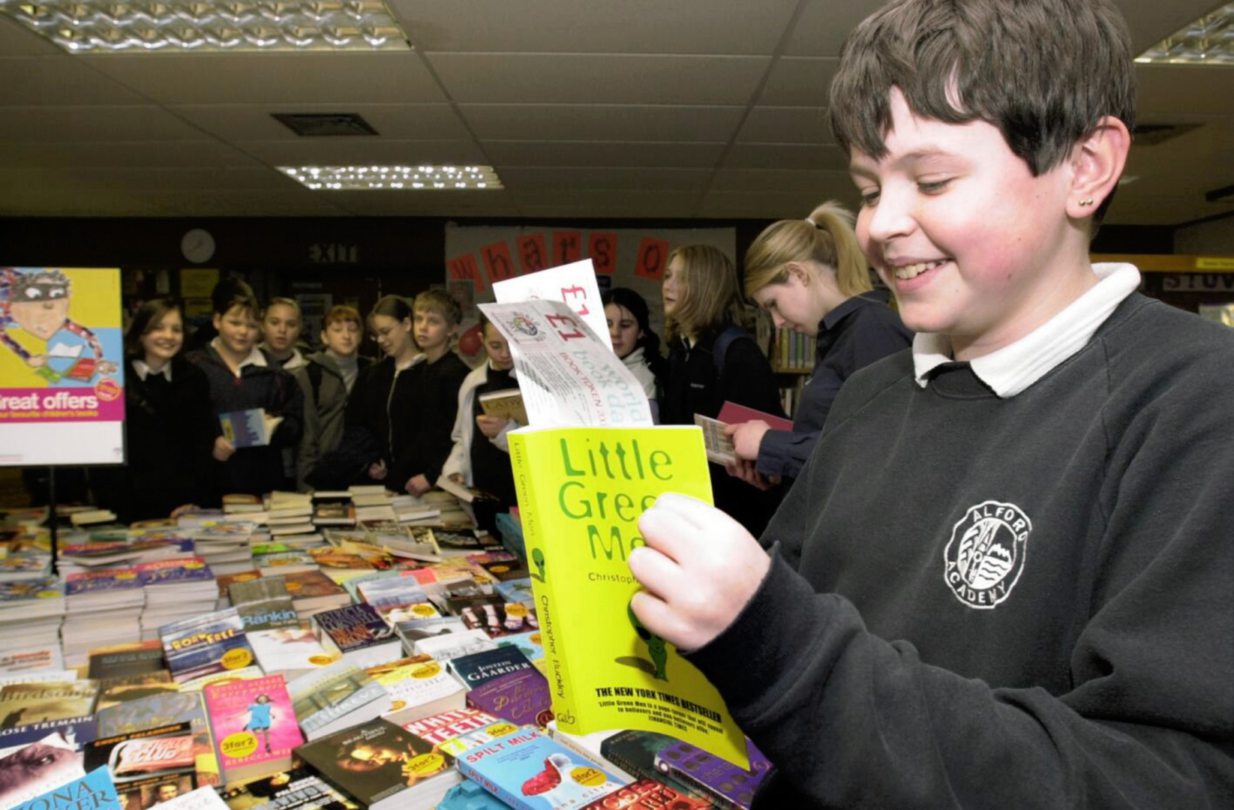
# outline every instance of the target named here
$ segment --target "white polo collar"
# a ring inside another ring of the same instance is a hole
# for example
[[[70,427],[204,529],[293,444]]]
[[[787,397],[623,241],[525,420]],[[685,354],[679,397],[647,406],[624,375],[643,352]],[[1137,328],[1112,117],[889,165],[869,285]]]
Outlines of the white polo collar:
[[[168,382],[172,382],[172,377],[171,362],[165,363],[159,372],[153,372],[149,365],[141,359],[134,358],[132,362],[135,371],[139,379],[144,383],[152,373],[163,375]]]
[[[254,346],[247,357],[238,364],[237,369],[237,377],[239,373],[245,366],[252,365],[263,367],[267,367],[268,363],[265,355],[258,347]],[[212,346],[218,353],[221,342],[220,338],[216,337],[211,342]]]
[[[1103,263],[1092,265],[1099,281],[1048,321],[1020,339],[994,352],[974,359],[969,364],[974,374],[1001,398],[1010,398],[1025,390],[1085,346],[1096,331],[1122,302],[1140,286],[1140,274],[1135,266],[1125,263]],[[929,373],[942,364],[953,362],[949,337],[936,333],[917,333],[912,346],[916,383],[923,388],[927,386]]]

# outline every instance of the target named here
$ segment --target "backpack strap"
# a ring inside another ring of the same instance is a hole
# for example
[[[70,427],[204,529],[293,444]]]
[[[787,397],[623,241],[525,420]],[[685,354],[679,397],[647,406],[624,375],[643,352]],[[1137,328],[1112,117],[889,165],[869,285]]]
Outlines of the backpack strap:
[[[310,382],[310,388],[312,395],[312,407],[317,408],[319,401],[319,393],[323,378],[324,372],[320,364],[311,361],[306,364],[306,373]]]
[[[729,324],[718,335],[713,346],[713,356],[717,377],[722,377],[727,352],[735,340],[744,338],[753,341],[753,337],[742,328],[734,324]]]

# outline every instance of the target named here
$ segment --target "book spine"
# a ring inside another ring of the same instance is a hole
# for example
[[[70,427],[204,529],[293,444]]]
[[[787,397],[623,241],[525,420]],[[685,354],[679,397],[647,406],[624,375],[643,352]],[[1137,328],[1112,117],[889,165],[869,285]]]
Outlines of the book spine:
[[[561,629],[554,616],[556,602],[550,584],[537,571],[536,555],[543,559],[544,549],[540,511],[542,506],[553,508],[551,504],[543,505],[536,497],[527,444],[531,435],[513,433],[509,437],[512,468],[515,475],[516,496],[523,528],[526,559],[531,573],[532,585],[545,658],[548,664],[549,693],[553,711],[559,722],[573,723],[576,719],[573,704],[572,686],[564,653],[566,640],[562,638]]]

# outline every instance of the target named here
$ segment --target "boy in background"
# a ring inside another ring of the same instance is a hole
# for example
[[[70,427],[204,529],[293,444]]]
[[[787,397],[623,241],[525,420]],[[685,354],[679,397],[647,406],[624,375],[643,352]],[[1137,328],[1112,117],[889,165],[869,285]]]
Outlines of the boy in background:
[[[271,299],[261,317],[260,327],[263,340],[260,347],[277,366],[289,372],[305,366],[306,360],[297,347],[297,343],[301,334],[303,320],[298,302],[294,298],[278,297]]]
[[[223,464],[221,493],[244,493],[260,495],[285,486],[283,449],[296,446],[300,439],[303,419],[303,398],[291,375],[276,366],[257,346],[257,302],[251,288],[241,280],[226,279],[218,283],[212,293],[213,325],[218,334],[207,346],[189,353],[186,358],[201,368],[209,380],[211,402],[215,415],[261,408],[268,415],[282,418],[271,437],[269,445],[238,449],[220,433],[215,441],[213,456]]]
[[[360,371],[372,362],[358,354],[363,332],[361,314],[353,307],[340,305],[333,307],[327,312],[320,337],[324,347],[322,351],[308,355],[304,366],[293,372],[304,396],[305,424],[298,457],[297,482],[299,490],[346,488],[359,464],[347,464],[337,453],[344,438],[346,404]]]
[[[869,260],[896,296],[905,325],[918,333],[912,348],[854,374],[839,394],[812,456],[761,539],[765,550],[730,517],[687,497],[665,495],[639,521],[647,546],[632,553],[630,567],[645,588],[631,604],[644,626],[682,648],[719,689],[740,725],[779,768],[759,800],[772,807],[1234,807],[1234,548],[1227,519],[1234,483],[1234,334],[1139,294],[1133,265],[1090,265],[1088,244],[1124,169],[1135,112],[1129,33],[1111,0],[899,0],[869,18],[849,36],[832,89],[831,120],[863,201],[856,232]]]

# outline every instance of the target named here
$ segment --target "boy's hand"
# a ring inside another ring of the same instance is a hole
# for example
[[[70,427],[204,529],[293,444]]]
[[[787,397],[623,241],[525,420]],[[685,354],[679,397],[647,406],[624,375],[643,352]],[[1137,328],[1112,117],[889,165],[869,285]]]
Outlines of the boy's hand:
[[[770,429],[770,425],[762,420],[751,420],[742,423],[726,427],[725,432],[733,441],[736,455],[740,458],[751,461],[756,461],[763,436]]]
[[[387,468],[383,459],[371,464],[368,469],[368,475],[371,480],[384,480],[387,474]]]
[[[222,436],[218,436],[215,441],[212,454],[217,461],[226,462],[235,452],[235,448],[232,443]]]
[[[476,423],[478,428],[484,436],[490,439],[497,437],[505,427],[510,420],[499,417],[490,416],[482,414],[476,416]]]
[[[645,590],[636,594],[630,605],[643,626],[685,651],[700,649],[726,629],[754,594],[771,566],[767,554],[740,524],[721,511],[692,498],[675,494],[664,494],[640,517],[639,528],[647,546],[635,549],[629,557],[630,570]]]
[[[432,484],[428,480],[423,474],[417,474],[408,480],[405,486],[405,491],[413,495],[420,496],[432,488]]]

